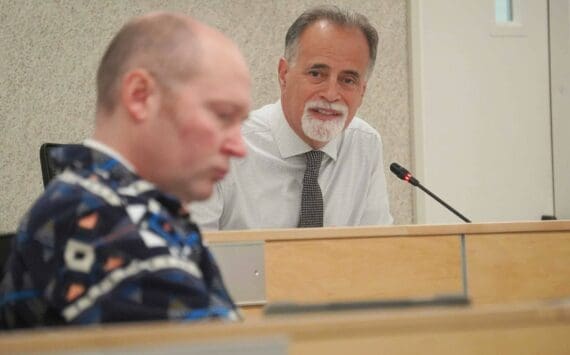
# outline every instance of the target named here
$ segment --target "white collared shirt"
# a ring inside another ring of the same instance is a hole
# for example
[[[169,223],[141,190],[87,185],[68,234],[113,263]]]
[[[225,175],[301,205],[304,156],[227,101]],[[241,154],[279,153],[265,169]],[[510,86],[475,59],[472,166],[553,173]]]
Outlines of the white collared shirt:
[[[232,159],[229,175],[217,185],[211,198],[203,202],[193,202],[190,207],[192,217],[203,229],[223,230],[272,228],[294,228],[298,225],[301,200],[302,181],[306,165],[304,153],[312,150],[290,127],[283,114],[281,102],[279,101],[252,112],[242,128],[242,133],[248,149],[248,155],[243,159]],[[323,194],[324,204],[324,226],[346,226],[390,224],[394,221],[389,211],[388,198],[382,155],[382,144],[379,134],[363,120],[355,117],[343,133],[321,148],[324,153],[318,180]]]

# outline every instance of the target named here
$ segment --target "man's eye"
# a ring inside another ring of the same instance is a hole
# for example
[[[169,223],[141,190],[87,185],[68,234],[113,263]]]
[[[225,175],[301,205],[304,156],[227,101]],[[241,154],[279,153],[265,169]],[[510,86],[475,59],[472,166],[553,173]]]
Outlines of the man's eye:
[[[321,76],[321,73],[320,72],[315,70],[312,70],[307,73],[312,77],[315,77],[316,78]]]
[[[232,115],[225,113],[217,113],[216,115],[219,121],[225,124],[231,123],[232,119]]]
[[[350,85],[356,85],[358,83],[357,79],[351,77],[347,77],[342,79],[342,83]]]

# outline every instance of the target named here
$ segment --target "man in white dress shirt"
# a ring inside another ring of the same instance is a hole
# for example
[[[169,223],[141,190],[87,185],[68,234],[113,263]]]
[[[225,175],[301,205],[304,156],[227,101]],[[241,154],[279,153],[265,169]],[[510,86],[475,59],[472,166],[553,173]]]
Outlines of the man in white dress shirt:
[[[287,31],[284,56],[279,60],[278,73],[281,92],[281,100],[250,113],[249,119],[241,128],[248,150],[247,158],[233,161],[228,177],[216,185],[215,193],[209,200],[191,205],[191,215],[202,228],[216,230],[270,228],[292,228],[300,225],[301,194],[306,163],[305,153],[316,149],[323,152],[318,179],[323,201],[322,226],[346,226],[392,224],[393,220],[389,210],[380,136],[369,124],[354,115],[360,106],[375,62],[378,39],[377,32],[363,15],[333,7],[317,7],[304,12]]]

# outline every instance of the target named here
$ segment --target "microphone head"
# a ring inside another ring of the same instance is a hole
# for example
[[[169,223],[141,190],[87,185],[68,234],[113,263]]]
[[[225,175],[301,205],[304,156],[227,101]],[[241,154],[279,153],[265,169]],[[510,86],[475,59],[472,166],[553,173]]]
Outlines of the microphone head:
[[[395,162],[393,162],[390,166],[390,170],[398,177],[401,179],[406,181],[415,186],[419,186],[419,181],[415,178],[412,175],[409,171]]]
[[[405,178],[409,173],[406,169],[395,162],[393,162],[390,166],[390,170],[398,177],[401,179],[405,179]]]
[[[394,173],[394,175],[395,175],[401,179],[403,179],[406,175],[408,172],[404,167],[399,164],[395,162],[394,161],[391,165],[390,163],[390,171]]]

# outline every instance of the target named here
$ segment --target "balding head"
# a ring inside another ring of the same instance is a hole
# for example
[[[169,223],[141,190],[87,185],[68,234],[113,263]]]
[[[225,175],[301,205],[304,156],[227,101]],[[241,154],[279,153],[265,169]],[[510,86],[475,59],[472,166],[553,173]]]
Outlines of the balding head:
[[[162,12],[149,14],[129,21],[116,35],[107,49],[101,61],[97,74],[97,110],[107,114],[111,113],[115,108],[119,100],[119,89],[121,80],[125,73],[136,68],[144,69],[153,75],[160,85],[167,86],[175,80],[188,80],[196,69],[199,53],[196,47],[195,31],[204,26],[198,23],[187,16],[179,14]]]
[[[214,184],[226,174],[229,168],[229,158],[245,156],[245,149],[240,130],[242,121],[246,118],[251,105],[250,90],[250,78],[246,63],[237,46],[222,33],[184,15],[167,13],[153,13],[133,20],[123,27],[113,40],[103,58],[98,73],[98,102],[94,138],[113,148],[129,161],[141,177],[185,201],[204,199],[211,194]]]

